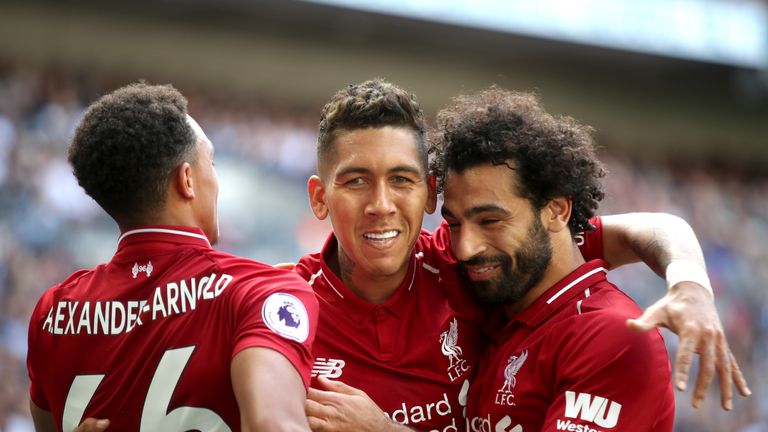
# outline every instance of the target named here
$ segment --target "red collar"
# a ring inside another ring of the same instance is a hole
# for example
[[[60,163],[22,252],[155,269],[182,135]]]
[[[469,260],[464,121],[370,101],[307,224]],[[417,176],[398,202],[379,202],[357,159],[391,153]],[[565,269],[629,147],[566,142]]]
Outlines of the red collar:
[[[512,321],[518,321],[535,328],[546,318],[574,297],[580,294],[597,283],[606,279],[606,269],[608,265],[604,260],[593,260],[583,264],[562,279],[537,298],[531,305],[514,317]]]

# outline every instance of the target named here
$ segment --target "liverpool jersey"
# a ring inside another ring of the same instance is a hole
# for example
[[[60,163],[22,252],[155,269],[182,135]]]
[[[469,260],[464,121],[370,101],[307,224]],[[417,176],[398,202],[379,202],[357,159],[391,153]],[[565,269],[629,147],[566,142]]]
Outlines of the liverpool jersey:
[[[52,412],[59,430],[71,430],[85,417],[110,418],[110,430],[152,431],[167,430],[236,431],[240,429],[240,419],[230,377],[230,361],[241,350],[251,347],[264,347],[278,351],[291,362],[307,385],[313,359],[310,352],[317,321],[317,300],[305,281],[293,273],[213,250],[200,230],[180,227],[146,227],[127,232],[121,236],[116,254],[110,262],[89,271],[79,271],[46,292],[36,306],[30,322],[28,364],[31,398],[37,406]]]

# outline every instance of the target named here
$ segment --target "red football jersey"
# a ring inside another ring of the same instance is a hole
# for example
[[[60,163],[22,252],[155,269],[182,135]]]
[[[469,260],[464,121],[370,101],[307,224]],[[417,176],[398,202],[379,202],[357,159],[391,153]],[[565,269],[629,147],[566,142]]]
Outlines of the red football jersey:
[[[485,315],[475,303],[468,290],[462,290],[455,259],[450,250],[450,234],[444,222],[432,235],[423,230],[414,248],[406,278],[392,297],[382,305],[373,305],[357,296],[328,267],[326,257],[335,252],[338,243],[332,233],[321,252],[303,257],[295,270],[311,284],[317,294],[321,309],[317,337],[313,349],[316,358],[312,376],[323,375],[363,390],[394,420],[417,430],[432,431],[465,431],[465,416],[468,388],[485,342],[481,329]],[[602,242],[599,217],[592,221],[599,228],[578,239],[585,254],[602,258]]]
[[[129,231],[121,236],[116,253],[110,262],[89,271],[79,271],[45,293],[36,306],[30,322],[28,362],[31,398],[37,406],[52,412],[59,430],[71,431],[85,417],[107,418],[111,420],[110,430],[155,431],[165,430],[240,431],[240,417],[230,378],[230,361],[241,350],[251,347],[266,347],[280,352],[292,363],[307,385],[313,360],[310,349],[317,323],[317,300],[307,283],[294,273],[214,250],[200,230],[180,227],[147,227]]]
[[[468,431],[522,432],[527,431],[672,431],[674,417],[674,399],[668,355],[660,332],[656,330],[637,334],[626,327],[625,319],[640,315],[640,309],[632,300],[605,279],[605,261],[595,260],[584,264],[549,289],[531,305],[507,323],[498,320],[500,330],[484,354],[470,392],[468,412]]]

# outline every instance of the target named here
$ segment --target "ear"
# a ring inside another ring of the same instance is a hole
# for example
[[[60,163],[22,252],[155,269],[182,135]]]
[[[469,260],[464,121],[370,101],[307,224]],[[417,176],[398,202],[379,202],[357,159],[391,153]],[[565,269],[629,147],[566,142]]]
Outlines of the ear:
[[[175,174],[172,178],[173,183],[173,187],[179,195],[185,199],[190,200],[195,198],[194,184],[191,166],[188,162],[183,162],[177,169]]]
[[[568,228],[568,222],[570,218],[572,210],[572,200],[567,197],[557,197],[550,200],[545,206],[541,213],[542,223],[550,232],[558,232]]]
[[[329,211],[325,201],[325,188],[321,179],[316,175],[312,175],[309,179],[307,185],[307,189],[310,205],[311,208],[316,218],[323,221],[327,216]]]
[[[429,175],[427,180],[428,186],[428,195],[425,210],[428,214],[433,214],[436,208],[437,201],[436,182],[436,177],[433,175]]]

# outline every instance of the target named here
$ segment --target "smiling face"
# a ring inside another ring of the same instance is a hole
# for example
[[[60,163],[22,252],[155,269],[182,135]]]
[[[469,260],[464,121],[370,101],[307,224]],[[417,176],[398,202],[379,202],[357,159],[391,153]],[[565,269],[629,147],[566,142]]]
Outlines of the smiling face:
[[[517,175],[506,165],[495,165],[486,164],[467,169],[459,173],[451,170],[446,177],[443,209],[442,213],[450,228],[452,248],[469,285],[478,299],[489,304],[512,304],[518,302],[541,281],[552,259],[552,247],[549,234],[540,220],[540,211],[535,210],[528,199],[519,196],[514,189]]]
[[[425,169],[421,162],[414,133],[409,128],[388,127],[357,129],[341,133],[333,144],[333,151],[328,155],[321,173],[322,179],[314,175],[309,181],[308,190],[313,211],[320,220],[329,216],[339,245],[339,259],[342,275],[358,280],[388,280],[397,285],[404,279],[413,247],[419,235],[425,210],[433,211],[435,203],[434,193],[427,184]]]

